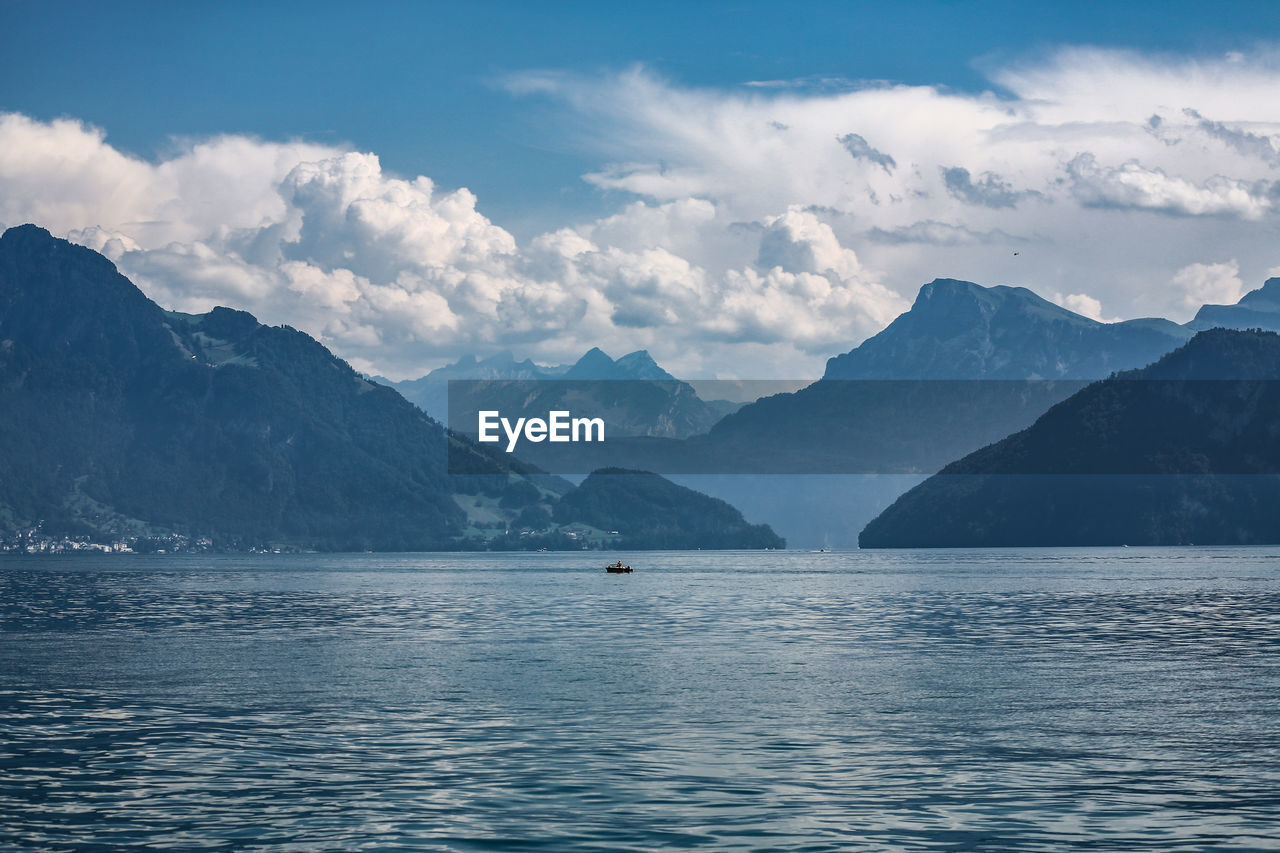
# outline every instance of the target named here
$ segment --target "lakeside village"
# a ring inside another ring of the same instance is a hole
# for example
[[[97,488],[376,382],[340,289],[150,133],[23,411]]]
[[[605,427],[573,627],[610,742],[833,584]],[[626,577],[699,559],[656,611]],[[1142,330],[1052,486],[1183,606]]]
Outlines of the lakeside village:
[[[124,537],[108,542],[92,541],[90,536],[51,535],[42,531],[42,523],[0,535],[0,553],[52,554],[69,553],[201,553],[215,550],[213,540],[208,537],[190,537],[179,534],[172,534],[157,536],[134,536]]]
[[[245,553],[316,553],[310,550],[287,544],[257,545],[230,549],[215,544],[214,540],[206,536],[192,537],[176,533],[147,536],[128,536],[106,542],[98,541],[87,535],[52,535],[44,532],[42,523],[0,535],[0,554],[68,554],[72,553],[155,554],[189,554],[218,552],[230,550]],[[524,528],[508,528],[499,535],[474,537],[470,545],[495,550],[548,550],[545,544],[553,544],[556,550],[589,550],[609,547],[605,540],[619,535],[618,531],[600,531],[586,526],[574,525],[553,531]],[[561,541],[548,542],[553,536]]]

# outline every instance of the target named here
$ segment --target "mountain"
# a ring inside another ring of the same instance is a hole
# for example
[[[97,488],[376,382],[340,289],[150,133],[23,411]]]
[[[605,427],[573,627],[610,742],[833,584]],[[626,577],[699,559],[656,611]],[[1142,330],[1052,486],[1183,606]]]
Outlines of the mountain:
[[[991,287],[941,278],[923,286],[910,310],[852,351],[831,359],[823,379],[795,392],[762,397],[719,420],[707,435],[676,442],[638,440],[597,448],[540,445],[529,457],[550,471],[588,470],[609,465],[655,470],[728,501],[758,519],[766,519],[793,544],[854,546],[860,529],[901,494],[952,461],[1031,425],[1039,416],[1089,383],[1117,371],[1146,365],[1186,342],[1195,331],[1159,318],[1100,324],[1017,287]],[[1279,288],[1270,283],[1228,309],[1260,312],[1266,304],[1280,304]]]
[[[1193,332],[1164,319],[1139,319],[1113,323],[1101,323],[1051,303],[1025,288],[1002,286],[988,287],[951,279],[938,279],[922,287],[911,309],[853,350],[828,360],[824,379],[926,379],[930,380],[1101,379],[1114,371],[1145,365],[1187,340]]]
[[[1146,365],[1186,342],[1195,331],[1160,318],[1101,323],[1064,309],[1021,287],[986,286],[940,278],[922,287],[911,309],[853,350],[830,360],[823,378],[795,392],[762,397],[719,420],[707,435],[670,443],[651,441],[572,451],[572,461],[589,468],[611,465],[660,471],[765,518],[794,544],[853,546],[859,530],[898,496],[951,461],[1027,427],[1052,406],[1112,372]],[[1260,312],[1280,302],[1279,286],[1270,284],[1223,310]],[[550,470],[568,471],[564,446],[542,445],[529,457]]]
[[[486,359],[478,359],[473,355],[465,355],[456,362],[438,368],[421,377],[410,380],[393,381],[380,376],[369,377],[374,381],[393,388],[433,418],[443,423],[448,421],[448,382],[459,380],[530,380],[562,376],[569,366],[549,366],[539,365],[528,359],[516,361],[510,350],[500,352]]]
[[[677,382],[676,378],[659,366],[645,350],[636,351],[614,360],[597,347],[593,347],[563,373],[563,378],[573,380],[601,380],[608,381],[641,380],[668,382]]]
[[[723,401],[703,401],[688,383],[682,382],[660,367],[644,349],[615,360],[598,348],[592,348],[573,365],[546,367],[528,360],[517,362],[508,351],[478,362],[473,355],[414,380],[388,383],[429,414],[464,432],[475,433],[477,413],[482,410],[496,410],[509,417],[545,417],[550,410],[568,410],[577,415],[606,418],[610,435],[684,437],[706,432],[716,421],[740,405]]]
[[[606,467],[589,475],[578,488],[564,496],[556,506],[555,519],[566,524],[572,520],[618,534],[616,546],[622,548],[692,549],[697,548],[785,548],[785,542],[767,525],[751,525],[728,503],[675,484],[653,473]]]
[[[461,454],[468,476],[449,476],[443,464],[452,437],[392,390],[368,383],[309,336],[288,327],[266,327],[246,313],[221,307],[201,316],[162,311],[99,254],[55,238],[33,225],[6,230],[0,246],[0,529],[43,523],[45,532],[106,537],[179,534],[208,537],[229,547],[268,543],[316,549],[424,549],[450,546],[469,523],[453,494],[500,494],[509,479],[524,479],[534,471],[475,446]]]
[[[728,461],[745,473],[773,472],[766,476],[682,476],[679,481],[701,488],[771,522],[793,545],[854,547],[858,531],[902,493],[947,463],[1030,425],[1053,404],[1116,370],[1143,366],[1185,342],[1193,332],[1164,319],[1147,319],[1108,324],[1083,317],[1019,287],[988,287],[952,279],[939,279],[923,286],[910,309],[853,350],[829,360],[823,379],[793,393],[764,397],[723,418],[711,431],[702,459]],[[650,453],[641,466],[667,472]],[[699,470],[727,472],[734,468],[710,465]]]
[[[1144,365],[1185,341],[1193,333],[1169,321],[1151,319],[1103,324],[1054,305],[1022,287],[990,287],[940,278],[922,287],[912,308],[854,350],[829,360],[823,379],[796,392],[763,398],[724,418],[711,431],[710,439],[744,453],[752,446],[768,449],[772,459],[792,472],[909,473],[934,470],[957,457],[1029,425],[1050,406],[1080,389],[1086,381],[1105,377],[1112,371]]]
[[[548,524],[553,509],[574,524],[573,513],[555,508],[572,484],[448,431],[391,389],[366,380],[309,336],[286,326],[267,327],[245,312],[219,307],[205,314],[168,313],[147,298],[104,257],[28,224],[0,235],[0,548],[31,535],[169,541],[205,541],[214,548],[278,547],[327,550],[389,550],[534,546],[543,539],[518,536],[522,528],[541,532],[548,546],[583,547]],[[717,531],[717,508],[708,519],[687,521],[707,536],[702,548],[724,542],[748,548],[758,534]]]
[[[1280,332],[1280,278],[1270,278],[1260,288],[1246,294],[1234,305],[1204,305],[1187,325],[1189,329],[1202,330],[1216,327],[1232,329],[1244,329],[1257,328]]]
[[[707,434],[678,441],[639,438],[591,448],[544,444],[528,450],[529,458],[551,471],[567,471],[612,466],[660,471],[750,511],[752,517],[766,519],[793,544],[852,546],[861,527],[907,489],[955,459],[1028,426],[1053,405],[1113,371],[1144,365],[1186,341],[1193,332],[1166,320],[1151,319],[1109,324],[1094,321],[1044,300],[1023,287],[987,287],[951,279],[939,279],[923,286],[910,310],[856,348],[830,360],[823,378],[797,391],[762,397],[719,419]]]
[[[456,362],[436,369],[418,379],[395,382],[378,377],[373,378],[398,388],[412,388],[428,382],[446,382],[452,379],[523,379],[545,378],[563,375],[569,366],[548,366],[536,364],[531,360],[516,361],[512,351],[505,350],[481,361],[473,355],[465,355]]]
[[[601,380],[636,378],[628,376],[618,376],[619,371],[616,362],[598,347],[593,347],[565,372],[564,377],[568,379]]]
[[[950,547],[1143,544],[1263,544],[1280,542],[1280,400],[1280,335],[1270,332],[1215,329],[1199,333],[1190,342],[1149,366],[1094,383],[1048,411],[1030,427],[956,461],[905,494],[866,526],[859,539],[862,547]]]

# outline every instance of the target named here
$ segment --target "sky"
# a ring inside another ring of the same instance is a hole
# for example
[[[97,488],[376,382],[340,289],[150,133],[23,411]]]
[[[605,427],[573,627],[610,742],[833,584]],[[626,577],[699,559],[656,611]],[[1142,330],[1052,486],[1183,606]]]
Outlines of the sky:
[[[1280,266],[1280,6],[1266,3],[534,3],[120,3],[9,2],[0,4],[0,226],[33,222],[105,254],[162,306],[197,312],[223,304],[310,332],[360,370],[406,379],[470,352],[482,356],[504,349],[544,362],[569,362],[593,345],[617,355],[644,347],[678,376],[732,378],[817,377],[827,357],[847,351],[908,307],[920,286],[938,276],[1025,286],[1068,308],[1104,321],[1154,315],[1185,322],[1203,302],[1233,302]]]

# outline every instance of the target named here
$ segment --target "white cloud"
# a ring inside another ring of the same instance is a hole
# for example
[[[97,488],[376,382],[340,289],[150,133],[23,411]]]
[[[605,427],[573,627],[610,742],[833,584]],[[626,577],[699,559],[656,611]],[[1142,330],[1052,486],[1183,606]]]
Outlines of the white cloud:
[[[1280,195],[1280,65],[1263,53],[1214,59],[1156,59],[1116,51],[1066,50],[1032,65],[999,69],[992,76],[1006,94],[948,92],[937,87],[823,82],[702,90],[673,85],[639,69],[587,79],[555,71],[515,75],[508,88],[566,112],[577,140],[599,165],[584,180],[624,196],[613,213],[590,222],[556,223],[523,245],[481,213],[472,192],[386,173],[375,154],[341,147],[227,136],[175,142],[173,155],[153,162],[114,149],[103,131],[72,120],[42,121],[0,114],[0,223],[33,221],[106,253],[161,303],[193,311],[225,303],[312,332],[359,367],[408,376],[464,353],[506,348],[543,360],[571,359],[593,344],[614,352],[645,347],[677,374],[736,376],[817,375],[826,356],[847,350],[902,311],[923,282],[941,276],[1028,286],[1087,316],[1185,315],[1204,301],[1230,301],[1279,261],[1273,238]]]
[[[515,239],[475,211],[476,197],[465,188],[439,195],[430,179],[421,176],[410,182],[384,175],[376,155],[350,152],[317,161],[299,162],[283,180],[280,190],[287,207],[301,216],[296,239],[286,245],[287,251],[297,256],[318,260],[331,267],[345,267],[378,278],[387,278],[402,269],[428,270],[484,264],[515,252]]]
[[[721,369],[743,345],[775,344],[775,352],[809,363],[874,331],[906,305],[897,295],[877,285],[829,227],[811,213],[792,209],[757,223],[727,222],[718,204],[693,197],[662,204],[636,202],[596,222],[543,234],[524,246],[477,211],[475,197],[465,188],[442,193],[426,176],[408,180],[385,174],[376,155],[333,148],[265,142],[230,136],[190,145],[168,160],[152,164],[116,153],[101,131],[72,122],[41,123],[11,115],[0,121],[0,193],[8,223],[33,220],[106,254],[164,306],[201,312],[221,303],[253,312],[268,322],[286,322],[315,334],[359,367],[408,376],[466,351],[504,347],[555,360],[574,358],[590,346],[604,343],[616,351],[645,346],[665,361],[692,369]],[[62,173],[69,161],[84,190],[78,195]],[[64,188],[50,197],[37,191],[43,181]]]
[[[950,246],[979,243],[1019,243],[1019,239],[1001,231],[977,232],[963,226],[931,220],[926,220],[891,229],[873,228],[867,233],[867,237],[874,242],[894,244],[909,243],[919,243]]]
[[[123,154],[106,142],[104,131],[66,118],[43,123],[12,112],[0,116],[0,221],[13,224],[30,220],[60,233],[94,227],[126,235],[144,246],[153,247],[176,241],[191,242],[243,228],[257,228],[283,219],[287,207],[279,192],[280,183],[298,163],[337,156],[339,149],[302,143],[273,143],[240,136],[225,136],[189,143],[173,158],[155,164]]]
[[[1072,181],[1072,189],[1078,199],[1087,206],[1109,208],[1136,208],[1183,216],[1221,215],[1257,220],[1272,209],[1272,203],[1268,194],[1274,190],[1272,184],[1261,182],[1251,184],[1215,175],[1199,186],[1185,179],[1171,177],[1161,169],[1145,168],[1136,161],[1129,161],[1117,167],[1099,167],[1093,154],[1081,154],[1067,164],[1067,171]]]
[[[1120,318],[1108,318],[1103,316],[1101,301],[1085,293],[1079,293],[1065,294],[1056,293],[1049,297],[1051,301],[1069,310],[1093,320],[1105,323],[1117,322]]]
[[[882,284],[907,297],[933,276],[950,275],[988,283],[1021,283],[1043,293],[1093,292],[1124,317],[1181,311],[1180,299],[1162,286],[1177,271],[1211,252],[1234,254],[1250,279],[1276,263],[1272,232],[1277,214],[1280,137],[1280,64],[1272,54],[1193,59],[1153,58],[1121,51],[1064,50],[1034,64],[998,69],[992,76],[1007,95],[961,93],[932,87],[879,84],[825,88],[751,86],[729,91],[681,88],[639,69],[611,78],[544,78],[541,95],[558,97],[575,118],[585,149],[603,162],[585,178],[605,189],[628,192],[664,205],[695,197],[715,203],[719,220],[759,223],[792,207],[820,210],[844,247],[852,249]]]
[[[1179,270],[1169,281],[1173,292],[1179,296],[1181,306],[1188,312],[1187,320],[1202,304],[1229,304],[1237,302],[1246,290],[1239,276],[1239,265],[1234,259],[1223,263],[1193,263]]]

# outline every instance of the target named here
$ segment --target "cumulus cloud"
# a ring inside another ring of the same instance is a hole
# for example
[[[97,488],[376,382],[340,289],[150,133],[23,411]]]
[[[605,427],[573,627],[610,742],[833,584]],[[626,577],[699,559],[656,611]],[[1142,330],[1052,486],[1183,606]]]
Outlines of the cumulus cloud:
[[[1033,63],[997,69],[991,76],[1002,95],[893,84],[803,80],[716,90],[681,87],[639,68],[589,78],[553,71],[512,75],[507,90],[564,114],[580,153],[594,164],[582,178],[619,201],[608,214],[588,221],[545,223],[544,233],[523,242],[483,214],[483,201],[464,188],[440,188],[429,177],[390,175],[374,154],[339,146],[227,136],[175,142],[170,157],[150,161],[115,149],[102,130],[68,119],[45,122],[14,114],[0,115],[0,224],[33,221],[105,253],[159,302],[190,311],[227,303],[314,333],[358,367],[396,376],[413,375],[463,353],[508,349],[543,360],[572,359],[594,344],[611,351],[645,348],[680,375],[771,376],[817,374],[825,357],[849,349],[905,309],[921,284],[939,276],[1024,285],[1088,316],[1183,315],[1205,301],[1230,301],[1279,261],[1274,244],[1280,159],[1280,67],[1267,55],[1185,59],[1096,50],[1065,50]]]
[[[809,313],[813,318],[804,321],[801,342],[810,347],[830,346],[841,339],[862,338],[882,328],[908,306],[906,300],[865,273],[855,253],[841,244],[831,227],[810,211],[792,207],[783,214],[766,220],[756,265],[765,275],[753,279],[753,271],[745,270],[737,275],[763,285],[765,299],[756,299],[762,315],[778,308],[784,294],[792,294],[794,303],[788,306],[788,313]]]
[[[273,143],[240,136],[224,136],[187,144],[176,156],[156,164],[121,153],[105,141],[105,131],[67,118],[44,123],[13,113],[0,115],[0,222],[34,221],[61,233],[92,228],[105,229],[147,245],[158,245],[173,241],[192,242],[206,236],[281,221],[287,208],[277,189],[296,164],[335,156],[337,149],[303,143]]]
[[[1170,281],[1171,288],[1178,296],[1182,307],[1192,314],[1203,304],[1233,304],[1239,300],[1245,289],[1239,275],[1239,266],[1235,259],[1220,263],[1199,263],[1191,264],[1179,270]]]
[[[1247,183],[1216,174],[1201,184],[1168,175],[1160,168],[1146,168],[1136,161],[1129,161],[1114,167],[1100,167],[1093,154],[1079,154],[1067,164],[1067,172],[1071,179],[1073,192],[1082,203],[1090,207],[1144,209],[1168,214],[1188,216],[1219,215],[1257,220],[1271,210],[1274,185],[1266,182]]]
[[[411,376],[463,352],[505,347],[553,359],[574,358],[589,346],[648,347],[672,363],[699,366],[686,352],[713,353],[723,360],[734,347],[770,344],[813,360],[871,334],[905,306],[899,296],[876,283],[849,248],[812,211],[792,210],[754,222],[729,221],[717,203],[692,197],[661,204],[635,202],[598,221],[547,232],[523,245],[477,210],[477,198],[465,188],[442,191],[426,176],[407,179],[385,173],[376,155],[333,147],[272,143],[232,136],[197,142],[161,162],[142,161],[117,152],[98,129],[67,121],[40,123],[18,115],[0,118],[0,196],[5,223],[33,220],[109,256],[151,296],[167,306],[201,312],[221,303],[253,311],[267,322],[286,322],[315,334],[360,368]]]
[[[1049,297],[1051,301],[1069,310],[1093,320],[1105,323],[1117,322],[1120,318],[1107,318],[1103,316],[1101,301],[1085,293],[1078,293],[1066,294],[1056,293]]]
[[[1006,94],[967,93],[927,86],[848,83],[842,87],[752,86],[737,90],[703,90],[677,86],[639,69],[605,79],[561,75],[543,93],[561,101],[587,129],[579,143],[603,163],[585,177],[596,186],[664,204],[688,198],[712,200],[722,219],[757,223],[795,205],[823,211],[842,243],[855,251],[883,284],[908,297],[922,282],[944,273],[993,284],[1013,280],[1044,293],[1080,293],[1083,281],[1123,317],[1181,310],[1180,299],[1158,284],[1210,251],[1231,253],[1250,279],[1276,263],[1271,235],[1277,211],[1276,150],[1280,150],[1280,67],[1269,53],[1228,57],[1153,57],[1122,51],[1068,48],[1033,63],[994,69],[992,80]],[[1016,269],[1011,256],[982,248],[1006,240],[1021,249]],[[850,168],[849,156],[870,168]]]

